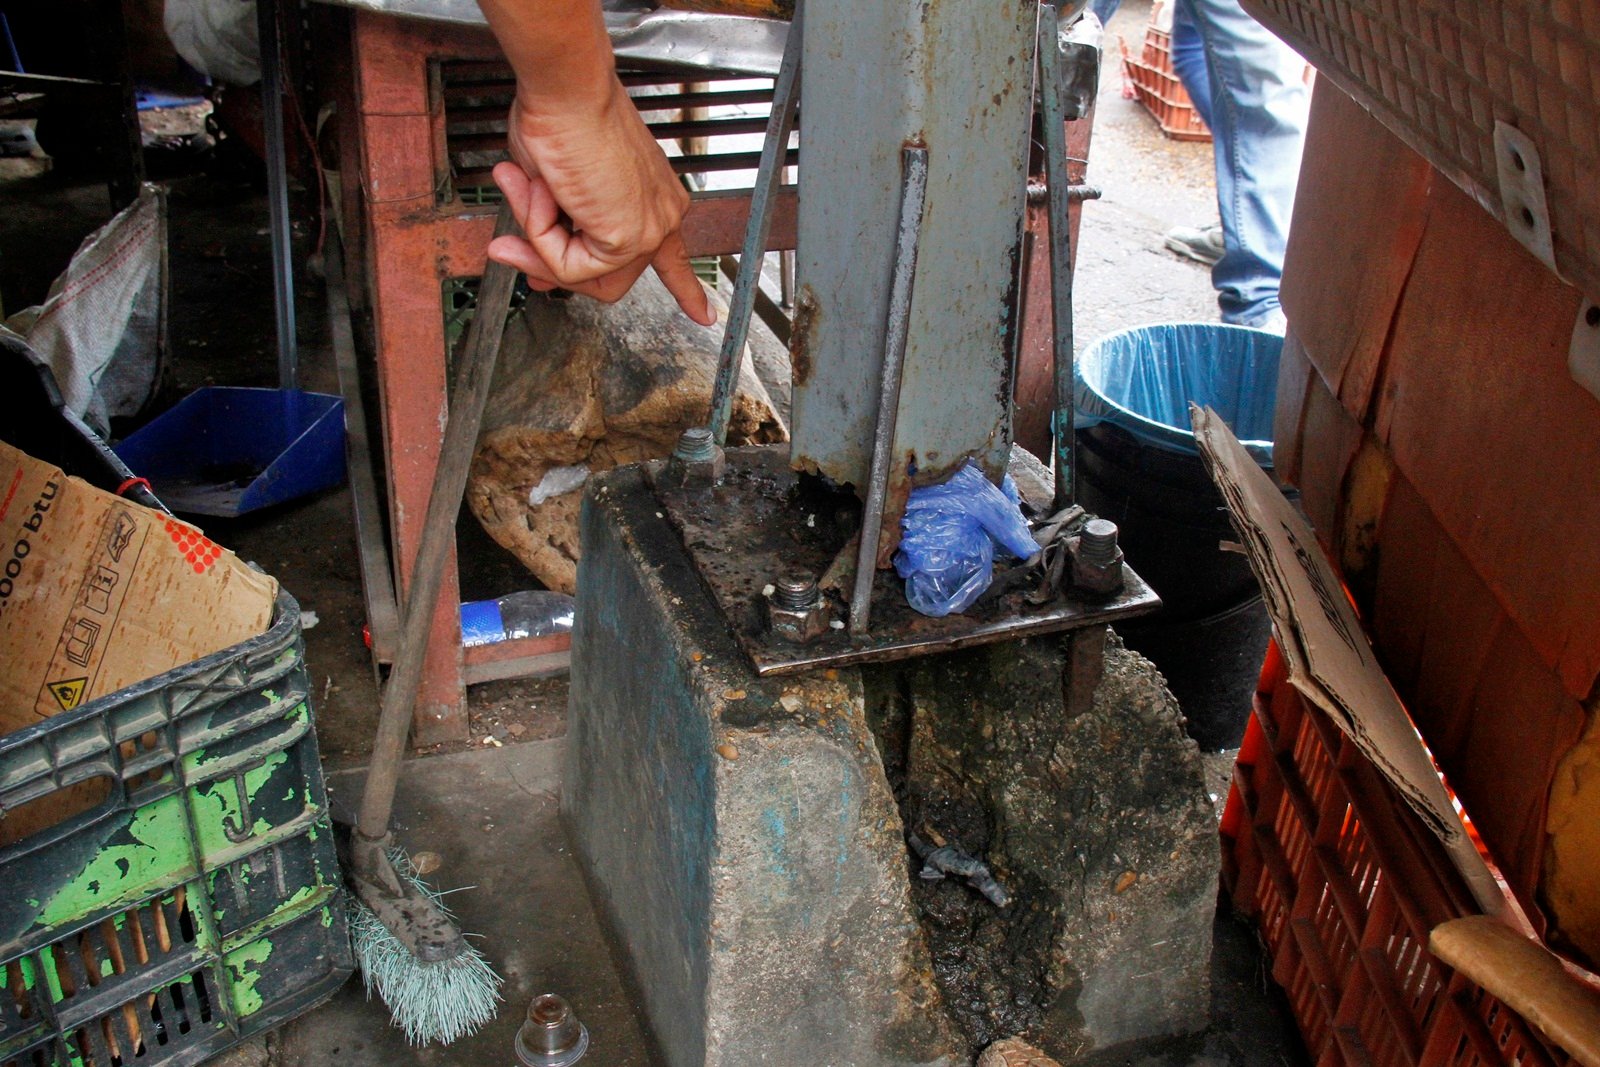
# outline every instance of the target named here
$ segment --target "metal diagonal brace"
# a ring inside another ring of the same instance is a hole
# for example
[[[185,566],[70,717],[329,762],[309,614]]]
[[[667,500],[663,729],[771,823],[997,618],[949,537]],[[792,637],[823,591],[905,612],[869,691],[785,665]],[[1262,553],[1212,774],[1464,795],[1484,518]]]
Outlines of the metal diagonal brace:
[[[1046,2],[1040,8],[1038,49],[1048,202],[1052,296],[1052,329],[1054,341],[1054,429],[1055,509],[1065,508],[1074,502],[1076,489],[1074,440],[1076,375],[1072,304],[1073,284],[1069,207],[1070,198],[1065,123],[1069,117],[1065,66],[1060,41],[1059,8]]]
[[[772,221],[772,206],[776,197],[798,108],[803,44],[803,4],[797,2],[776,82],[771,110],[751,200],[750,213],[712,394],[709,423],[713,441],[718,447],[725,446],[734,393],[736,389]]]
[[[911,144],[902,151],[903,170],[901,207],[898,227],[868,490],[863,512],[854,585],[849,612],[849,630],[852,636],[863,635],[869,627],[872,587],[876,575],[879,543],[891,470],[916,267],[928,178],[928,148]]]

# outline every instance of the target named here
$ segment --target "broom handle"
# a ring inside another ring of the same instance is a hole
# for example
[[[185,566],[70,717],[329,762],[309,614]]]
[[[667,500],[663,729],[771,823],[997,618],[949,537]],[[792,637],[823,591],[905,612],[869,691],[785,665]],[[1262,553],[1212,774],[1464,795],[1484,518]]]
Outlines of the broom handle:
[[[357,823],[361,836],[373,841],[387,835],[408,733],[417,697],[442,580],[498,354],[518,271],[490,260],[482,276],[475,313],[457,356],[446,427],[404,608],[401,640],[383,696],[380,717]],[[509,206],[502,204],[495,223],[495,237],[519,232]]]

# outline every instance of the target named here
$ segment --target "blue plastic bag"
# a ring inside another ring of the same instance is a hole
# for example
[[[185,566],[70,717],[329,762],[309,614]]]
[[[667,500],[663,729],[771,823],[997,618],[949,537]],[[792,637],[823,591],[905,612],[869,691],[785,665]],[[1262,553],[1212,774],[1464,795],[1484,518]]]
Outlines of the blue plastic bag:
[[[902,523],[902,540],[893,560],[897,573],[905,580],[907,601],[921,614],[938,617],[966,610],[990,585],[997,546],[1016,558],[1028,559],[1039,550],[1021,513],[1017,489],[1008,475],[998,488],[975,466],[968,464],[942,484],[913,490]]]

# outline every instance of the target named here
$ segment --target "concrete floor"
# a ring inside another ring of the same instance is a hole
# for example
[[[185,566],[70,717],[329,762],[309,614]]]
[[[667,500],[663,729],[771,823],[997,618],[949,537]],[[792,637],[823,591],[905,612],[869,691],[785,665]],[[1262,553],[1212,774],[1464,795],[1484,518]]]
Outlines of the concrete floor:
[[[559,681],[494,683],[472,692],[473,741],[418,758],[406,769],[396,816],[398,836],[411,851],[436,851],[444,862],[431,880],[456,892],[449,901],[507,980],[502,1014],[490,1028],[450,1049],[408,1049],[380,1004],[366,1002],[356,979],[322,1008],[223,1059],[234,1066],[510,1063],[512,1035],[531,996],[547,990],[567,995],[592,1032],[594,1063],[622,1067],[654,1063],[635,1005],[603,936],[557,818],[566,687]],[[1136,103],[1122,98],[1117,36],[1137,49],[1148,13],[1148,0],[1129,0],[1111,25],[1089,177],[1106,195],[1085,209],[1076,283],[1078,337],[1085,343],[1126,325],[1216,317],[1206,269],[1164,251],[1161,235],[1173,224],[1201,225],[1216,219],[1209,145],[1167,141]],[[360,764],[374,724],[378,698],[360,633],[363,615],[346,491],[230,522],[208,524],[208,533],[265,566],[321,620],[306,636],[317,701],[318,726],[337,806],[359,794]],[[265,207],[259,192],[198,177],[173,184],[173,399],[207,382],[274,385]],[[1097,1066],[1248,1065],[1302,1062],[1277,1001],[1266,993],[1252,931],[1227,917],[1219,918],[1213,1027],[1192,1041],[1098,1057]],[[105,218],[103,188],[47,177],[11,184],[0,198],[0,294],[11,311],[38,300],[81,237]],[[515,589],[523,572],[469,521],[463,524],[463,583],[469,599]],[[319,286],[309,278],[301,284],[302,385],[331,390],[333,382]]]

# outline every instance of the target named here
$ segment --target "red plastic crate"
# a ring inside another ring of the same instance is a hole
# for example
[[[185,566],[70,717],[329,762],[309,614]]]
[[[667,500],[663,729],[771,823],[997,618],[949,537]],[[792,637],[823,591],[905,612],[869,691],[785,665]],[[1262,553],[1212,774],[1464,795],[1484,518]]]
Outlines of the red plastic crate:
[[[1313,1063],[1321,1067],[1370,1064],[1376,1067],[1563,1067],[1570,1059],[1545,1042],[1521,1017],[1427,951],[1428,933],[1439,923],[1477,911],[1439,845],[1360,751],[1327,718],[1290,686],[1276,644],[1269,649],[1251,721],[1238,758],[1223,821],[1224,881],[1238,911],[1255,919],[1271,960],[1273,977],[1288,995]]]
[[[1136,99],[1155,118],[1164,134],[1173,139],[1191,141],[1211,141],[1211,133],[1199,116],[1181,82],[1172,71],[1170,37],[1168,33],[1151,26],[1147,30],[1140,59],[1132,56],[1125,40],[1120,41],[1125,74],[1134,88]]]

